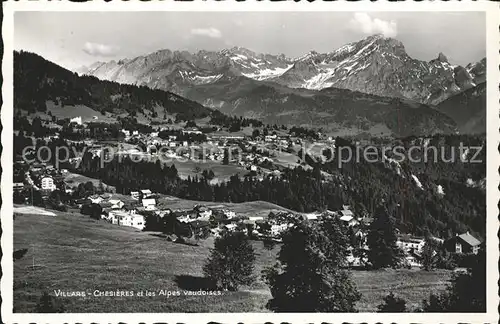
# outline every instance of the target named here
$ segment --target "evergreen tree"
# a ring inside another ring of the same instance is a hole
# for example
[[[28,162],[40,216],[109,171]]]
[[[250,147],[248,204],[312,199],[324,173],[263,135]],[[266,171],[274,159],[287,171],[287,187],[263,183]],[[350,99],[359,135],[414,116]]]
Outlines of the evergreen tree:
[[[312,224],[304,222],[298,222],[283,234],[283,244],[278,255],[278,263],[262,272],[264,279],[270,287],[272,296],[266,305],[270,310],[281,312],[355,312],[355,303],[361,298],[347,271],[340,269],[340,265],[345,264],[345,255],[347,243],[342,235],[334,239],[334,234],[341,234],[340,228],[333,221],[321,224]]]
[[[219,288],[232,291],[237,290],[240,285],[250,285],[255,279],[253,273],[256,256],[253,248],[247,236],[241,232],[227,232],[222,233],[222,236],[216,239],[214,245],[214,249],[211,249],[211,254],[206,263],[203,269],[205,276],[210,279]]]
[[[407,310],[406,307],[406,302],[403,298],[396,297],[392,292],[385,297],[384,298],[384,303],[381,304],[377,306],[378,310],[378,312],[386,312],[393,313],[404,312]]]
[[[384,208],[379,208],[371,225],[369,231],[367,238],[367,243],[369,248],[368,255],[368,259],[373,268],[377,269],[385,267],[398,267],[400,264],[402,256],[402,251],[397,247],[396,243],[397,239],[393,222],[388,214],[387,210]]]
[[[224,149],[223,161],[223,165],[228,165],[229,163],[229,149],[227,148]]]
[[[431,240],[427,239],[423,248],[422,247],[422,252],[418,259],[422,264],[424,270],[429,271],[435,269],[438,261],[438,254],[436,251],[435,246]]]

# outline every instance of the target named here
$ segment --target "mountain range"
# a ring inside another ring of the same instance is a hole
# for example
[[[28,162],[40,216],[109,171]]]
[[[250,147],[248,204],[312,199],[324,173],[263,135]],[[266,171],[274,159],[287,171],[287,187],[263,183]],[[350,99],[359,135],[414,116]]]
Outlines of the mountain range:
[[[211,84],[234,77],[243,77],[258,81],[266,81],[292,88],[302,88],[316,90],[332,87],[357,91],[380,96],[407,99],[421,103],[435,105],[453,95],[473,87],[485,80],[485,59],[480,62],[470,64],[465,67],[451,65],[444,54],[438,53],[437,58],[427,62],[411,58],[406,52],[403,43],[393,38],[387,38],[380,35],[373,35],[359,41],[347,44],[331,52],[325,53],[310,52],[298,58],[290,58],[283,55],[260,54],[239,46],[214,52],[202,50],[196,53],[181,51],[162,50],[143,56],[117,61],[97,62],[88,67],[78,69],[78,73],[92,75],[102,79],[131,84],[143,85],[156,89],[167,90],[185,96],[195,86]]]
[[[118,61],[100,62],[79,69],[77,73],[95,76],[101,79],[171,91],[177,94],[228,114],[262,119],[271,122],[324,127],[331,131],[344,130],[356,133],[384,134],[388,133],[401,135],[424,132],[485,132],[485,118],[486,113],[485,96],[486,58],[463,67],[450,64],[444,53],[439,53],[436,59],[427,62],[411,58],[400,41],[378,35],[373,35],[359,41],[347,44],[331,52],[323,53],[312,51],[300,57],[290,58],[282,54],[276,55],[257,53],[242,47],[235,47],[219,51],[203,51],[196,52],[161,50],[148,55]],[[416,121],[418,113],[422,114],[422,123],[410,124],[405,121]]]
[[[117,113],[151,110],[179,115],[184,120],[211,115],[215,109],[225,114],[255,118],[265,122],[323,128],[327,132],[339,135],[402,136],[460,132],[481,133],[486,131],[486,59],[463,67],[450,65],[443,53],[429,62],[414,60],[407,55],[402,44],[396,40],[375,35],[325,54],[311,52],[301,57],[292,59],[282,55],[259,54],[240,47],[215,52],[203,51],[196,53],[162,50],[146,56],[103,63],[97,63],[73,73],[32,53],[16,52],[14,61],[15,107],[27,110],[43,110],[46,100],[73,105],[82,104],[102,112]]]

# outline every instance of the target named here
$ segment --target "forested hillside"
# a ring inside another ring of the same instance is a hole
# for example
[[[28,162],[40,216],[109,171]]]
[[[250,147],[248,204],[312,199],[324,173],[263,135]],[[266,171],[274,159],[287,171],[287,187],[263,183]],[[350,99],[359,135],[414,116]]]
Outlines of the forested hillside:
[[[84,105],[101,112],[121,113],[126,112],[139,112],[145,110],[151,110],[159,105],[166,113],[177,114],[179,120],[189,120],[208,116],[212,111],[195,102],[183,98],[171,92],[130,85],[120,84],[116,82],[104,81],[92,76],[80,76],[53,63],[36,54],[22,51],[14,53],[14,108],[29,112],[46,111],[46,101],[52,101],[61,105]]]
[[[402,231],[422,235],[429,233],[445,237],[469,230],[481,237],[485,237],[485,189],[479,184],[485,181],[485,163],[473,163],[458,161],[450,163],[431,159],[425,163],[392,163],[384,162],[370,163],[362,160],[358,163],[355,158],[338,168],[340,154],[337,150],[336,156],[331,162],[323,163],[308,161],[314,168],[308,171],[300,167],[293,169],[285,169],[280,178],[270,177],[260,180],[249,175],[241,179],[236,174],[226,183],[212,185],[203,177],[184,180],[180,179],[175,166],[163,166],[159,163],[145,162],[137,163],[125,158],[120,164],[117,159],[100,168],[100,160],[87,155],[80,166],[79,172],[100,179],[116,187],[118,191],[127,194],[132,190],[146,187],[157,192],[195,200],[230,202],[240,202],[262,200],[270,202],[301,212],[341,208],[343,204],[350,204],[359,216],[373,217],[378,207],[384,206],[396,221]],[[430,139],[432,144],[449,150],[462,140],[467,144],[480,146],[484,144],[482,137],[464,137],[439,135]],[[337,138],[338,149],[352,144],[347,141]],[[483,148],[477,158],[484,160],[486,153]],[[417,139],[405,139],[402,144],[409,145]],[[321,170],[329,174],[329,181],[325,181]],[[468,159],[472,158],[473,152],[468,152]]]

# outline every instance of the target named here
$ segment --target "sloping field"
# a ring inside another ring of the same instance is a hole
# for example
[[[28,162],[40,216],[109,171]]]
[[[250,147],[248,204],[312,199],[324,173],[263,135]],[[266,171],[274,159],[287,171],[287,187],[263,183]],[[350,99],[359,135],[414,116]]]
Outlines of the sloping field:
[[[115,123],[117,118],[106,116],[95,110],[89,107],[83,105],[69,106],[62,106],[58,105],[51,101],[46,102],[47,111],[50,111],[52,115],[57,117],[59,119],[79,117],[82,117],[82,122],[87,122],[91,121],[98,122]],[[97,119],[93,119],[96,115]]]
[[[88,182],[92,182],[94,186],[94,187],[98,187],[100,182],[100,180],[75,173],[68,172],[65,177],[64,179],[65,183],[69,185],[71,187],[78,187],[79,184],[82,183],[84,184]],[[116,188],[103,183],[103,187],[108,190],[111,191],[115,192]]]
[[[19,205],[21,206],[14,206],[13,209],[14,213],[19,214],[31,215],[46,216],[56,216],[56,214],[43,208],[32,206],[25,206]]]
[[[260,216],[265,217],[272,211],[290,211],[290,210],[275,204],[263,201],[258,201],[239,203],[230,203],[210,202],[204,201],[188,200],[170,196],[164,196],[158,199],[158,204],[165,208],[176,209],[188,209],[192,208],[196,205],[212,206],[213,207],[215,206],[234,211],[237,215],[248,216]]]
[[[229,180],[230,177],[236,174],[242,176],[249,172],[245,169],[237,165],[233,164],[228,165],[224,165],[219,161],[212,161],[208,160],[204,162],[190,160],[181,162],[174,160],[175,167],[178,171],[179,177],[186,179],[190,176],[192,177],[196,176],[201,177],[201,172],[204,170],[213,170],[215,177],[211,182],[223,182]],[[196,173],[194,168],[199,168],[200,172]],[[166,165],[171,166],[173,163],[166,163]]]
[[[263,312],[270,293],[258,275],[263,268],[274,263],[279,246],[271,251],[264,249],[261,242],[254,242],[257,255],[255,274],[259,277],[255,284],[238,292],[223,292],[219,295],[203,296],[185,296],[184,292],[207,290],[202,271],[202,267],[213,244],[212,238],[199,242],[198,246],[169,242],[155,233],[140,232],[135,229],[92,220],[85,216],[75,213],[57,213],[57,217],[22,215],[17,215],[14,221],[14,250],[28,249],[26,255],[14,263],[14,312],[33,312],[40,297],[45,291],[54,296],[59,289],[69,294],[79,292],[86,297],[55,297],[68,312]],[[444,287],[448,272],[400,271],[353,271],[354,279],[364,296],[359,305],[360,311],[373,311],[381,301],[381,297],[392,291],[407,298],[410,305],[417,304],[431,292]],[[93,295],[106,291],[118,291],[132,292],[134,296],[110,297]],[[175,296],[160,295],[161,291],[179,294]],[[136,296],[142,290],[145,296]],[[148,291],[153,296],[146,296]]]

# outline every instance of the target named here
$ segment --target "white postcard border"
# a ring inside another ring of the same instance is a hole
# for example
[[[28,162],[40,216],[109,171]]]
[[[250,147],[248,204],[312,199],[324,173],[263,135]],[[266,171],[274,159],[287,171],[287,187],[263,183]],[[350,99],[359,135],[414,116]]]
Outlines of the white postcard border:
[[[499,113],[499,49],[500,39],[499,35],[500,13],[498,4],[491,2],[392,2],[327,2],[321,1],[296,3],[292,1],[278,2],[263,2],[251,0],[245,2],[227,1],[195,1],[189,2],[160,1],[154,2],[129,1],[75,3],[64,1],[28,1],[3,3],[4,15],[2,30],[4,53],[2,65],[3,83],[2,89],[3,105],[1,112],[2,131],[1,138],[3,147],[1,159],[2,169],[1,188],[2,200],[1,213],[3,234],[1,238],[1,244],[4,256],[1,261],[3,274],[1,281],[2,303],[1,307],[3,323],[51,323],[132,322],[207,323],[211,321],[225,323],[238,323],[288,322],[293,323],[327,322],[438,323],[475,323],[498,322],[498,266],[499,252],[498,248],[499,212],[497,205],[500,197],[498,187],[500,180],[498,169],[500,158],[498,147],[500,140],[499,128],[500,124]],[[13,218],[12,193],[13,172],[12,168],[13,154],[13,31],[14,27],[13,16],[14,11],[174,11],[371,11],[486,11],[487,41],[487,226],[487,313],[478,314],[458,313],[408,313],[394,314],[372,313],[305,314],[275,313],[199,313],[195,314],[173,313],[114,313],[112,309],[107,313],[26,314],[12,313],[13,301],[13,260],[11,256],[13,251]]]

